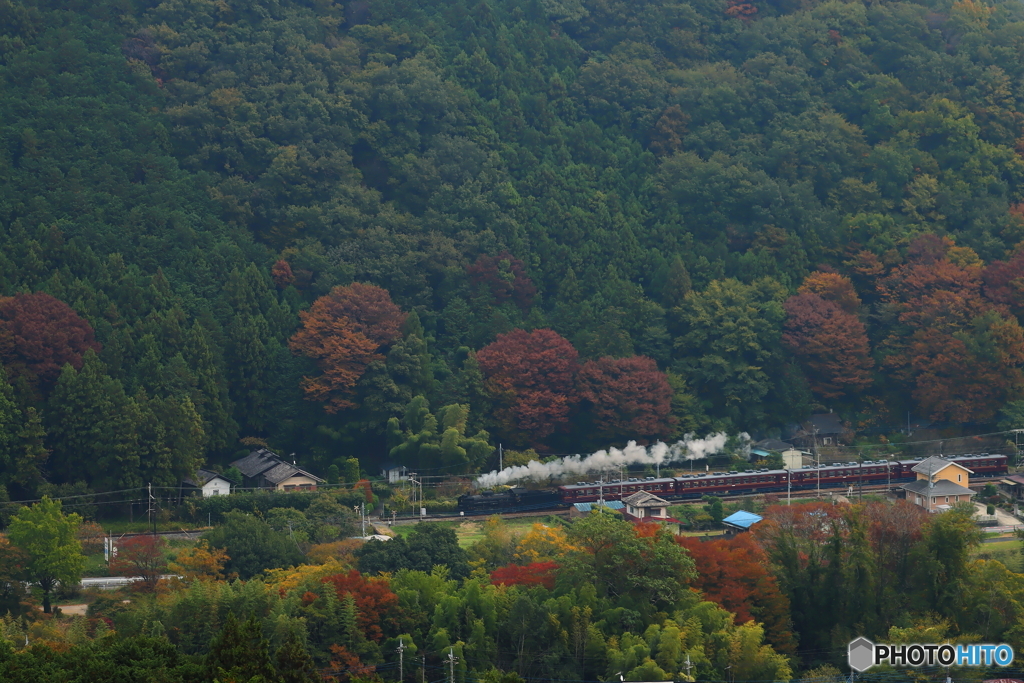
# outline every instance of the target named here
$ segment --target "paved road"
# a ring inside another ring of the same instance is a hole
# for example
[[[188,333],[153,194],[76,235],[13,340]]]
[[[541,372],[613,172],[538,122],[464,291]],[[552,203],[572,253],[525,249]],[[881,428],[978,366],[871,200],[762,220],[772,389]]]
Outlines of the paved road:
[[[132,577],[109,576],[105,577],[84,577],[81,581],[82,588],[89,588],[110,589],[123,587],[132,583],[143,580],[142,577]],[[172,578],[176,575],[163,575],[159,578],[166,579]]]

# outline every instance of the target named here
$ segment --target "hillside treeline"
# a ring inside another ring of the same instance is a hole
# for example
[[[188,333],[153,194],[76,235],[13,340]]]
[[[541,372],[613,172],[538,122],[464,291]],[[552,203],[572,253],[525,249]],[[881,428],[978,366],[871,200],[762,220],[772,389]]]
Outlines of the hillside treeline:
[[[0,17],[0,351],[8,381],[0,384],[2,483],[18,497],[56,486],[108,489],[175,482],[203,462],[226,464],[238,451],[263,442],[318,469],[354,455],[368,468],[388,458],[441,474],[491,466],[496,443],[557,454],[712,429],[767,434],[816,410],[834,409],[859,426],[885,427],[911,414],[952,423],[991,423],[1023,412],[1022,241],[1024,18],[1018,2],[641,1],[417,2],[57,2],[2,0]]]

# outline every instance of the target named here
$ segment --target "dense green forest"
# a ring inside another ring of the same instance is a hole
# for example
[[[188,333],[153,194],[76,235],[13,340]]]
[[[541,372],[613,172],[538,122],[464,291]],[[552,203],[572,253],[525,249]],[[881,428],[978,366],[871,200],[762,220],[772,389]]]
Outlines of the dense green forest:
[[[1017,2],[741,0],[325,1],[0,0],[0,351],[8,381],[0,383],[0,481],[13,496],[173,484],[204,462],[223,466],[248,446],[264,443],[320,471],[353,455],[369,470],[390,457],[430,472],[457,473],[493,466],[495,445],[569,454],[616,443],[720,430],[768,435],[816,410],[834,409],[856,426],[884,428],[912,414],[954,424],[1011,421],[1024,414],[1024,293],[1024,208],[1024,9]]]

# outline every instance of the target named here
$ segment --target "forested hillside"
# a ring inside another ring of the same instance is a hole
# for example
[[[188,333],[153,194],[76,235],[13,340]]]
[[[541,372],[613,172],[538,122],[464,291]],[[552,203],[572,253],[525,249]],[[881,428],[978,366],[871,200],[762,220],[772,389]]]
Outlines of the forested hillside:
[[[0,0],[0,351],[8,381],[0,383],[0,482],[18,498],[52,489],[172,485],[203,462],[225,464],[249,445],[263,442],[316,468],[356,455],[367,470],[389,457],[437,473],[489,467],[495,444],[560,453],[712,430],[767,434],[816,410],[833,409],[859,426],[886,426],[911,414],[952,423],[989,423],[1019,412],[1024,391],[1024,251],[1024,86],[1024,12],[1018,2],[901,2],[561,0],[243,1]]]

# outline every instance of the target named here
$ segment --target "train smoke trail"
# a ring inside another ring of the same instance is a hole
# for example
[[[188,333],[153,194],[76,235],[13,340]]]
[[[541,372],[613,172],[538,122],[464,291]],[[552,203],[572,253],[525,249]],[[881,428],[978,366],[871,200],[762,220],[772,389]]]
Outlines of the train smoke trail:
[[[636,464],[651,465],[663,465],[670,462],[701,459],[721,451],[729,438],[726,433],[716,433],[703,438],[696,438],[694,434],[686,434],[683,439],[672,445],[659,442],[647,447],[640,446],[631,441],[622,449],[613,448],[598,451],[589,455],[573,455],[546,463],[532,461],[525,465],[506,468],[500,471],[494,470],[477,478],[477,486],[484,488],[525,480],[540,482],[567,475],[583,475],[589,472]],[[745,432],[739,436],[742,443],[749,444],[749,436]]]

